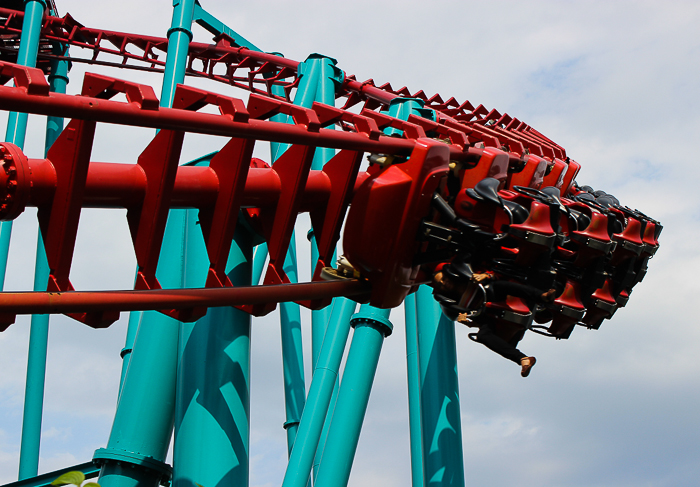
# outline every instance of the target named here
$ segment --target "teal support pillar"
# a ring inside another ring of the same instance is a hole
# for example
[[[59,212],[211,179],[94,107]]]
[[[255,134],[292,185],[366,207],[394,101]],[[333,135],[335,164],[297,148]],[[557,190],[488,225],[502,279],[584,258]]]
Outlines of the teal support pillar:
[[[168,43],[168,47],[160,105],[164,107],[171,107],[174,99],[176,84],[184,82],[189,43],[192,38],[191,28],[194,14],[195,0],[173,0],[173,14],[171,26],[167,33]]]
[[[25,0],[25,9],[20,44],[18,53],[17,64],[31,67],[35,67],[38,52],[43,15],[46,8],[46,4],[45,0]],[[24,147],[28,114],[26,113],[11,112],[8,118],[8,122],[5,140],[14,144],[21,148]]]
[[[463,455],[454,322],[445,317],[433,297],[431,288],[424,285],[418,289],[416,296],[418,320],[417,324],[418,350],[421,380],[421,414],[424,480],[426,487],[464,487]]]
[[[318,78],[315,80],[317,85],[314,101],[331,106],[335,106],[335,97],[337,88],[342,85],[344,77],[343,71],[336,67],[337,60],[318,54],[311,54],[305,63],[315,61],[317,74]],[[322,147],[319,147],[314,154],[314,159],[312,163],[312,169],[317,170],[321,170],[325,164],[335,155],[335,149]],[[333,129],[334,125],[327,128]]]
[[[280,303],[280,321],[285,400],[286,420],[284,426],[287,436],[288,454],[290,454],[297,434],[299,424],[304,407],[306,394],[305,385],[302,336],[301,327],[301,315],[299,305],[294,302]],[[298,282],[296,251],[296,245],[290,245],[284,264],[284,271],[292,283]]]
[[[127,328],[127,332],[124,346],[120,353],[122,360],[122,366],[119,389],[119,395],[121,393],[126,375],[129,366],[131,355],[139,325],[143,315],[143,311],[130,311]]]
[[[421,429],[421,395],[420,368],[417,335],[416,294],[410,294],[405,300],[406,342],[409,410],[409,426],[410,430],[412,487],[420,487],[424,486],[423,439]],[[388,115],[403,120],[408,120],[410,115],[414,115],[435,120],[435,111],[424,108],[424,101],[420,99],[396,97],[392,100],[389,106],[385,111]],[[389,136],[402,136],[402,131],[388,126],[383,132]]]
[[[19,471],[18,480],[24,480],[36,476],[38,472],[45,378],[48,345],[49,315],[33,315],[31,319],[27,368],[20,451]],[[45,292],[48,279],[48,268],[42,239],[39,238],[37,250],[37,260],[35,272],[34,288],[42,287]]]
[[[287,436],[288,454],[290,454],[295,439],[304,405],[306,392],[304,375],[303,346],[301,335],[301,312],[298,304],[291,302],[279,303],[285,403],[286,418],[283,426]],[[293,232],[283,266],[284,271],[292,283],[298,282],[298,275],[295,232]],[[259,284],[267,255],[267,244],[259,244],[254,251],[252,283]],[[271,142],[271,160],[273,164],[286,150],[290,145]],[[273,122],[288,123],[288,115],[278,114],[272,117]],[[281,86],[273,85],[272,90],[273,94],[284,96],[284,91]]]
[[[340,365],[350,329],[349,321],[342,318],[354,312],[356,304],[349,300],[337,300],[334,305],[316,365],[297,435],[284,478],[283,487],[306,487],[311,471],[314,458],[321,434],[331,398],[338,376]]]
[[[434,110],[424,108],[424,101],[416,98],[405,98],[397,97],[392,100],[388,108],[383,112],[393,117],[403,120],[408,120],[409,115],[419,116],[431,120],[436,121],[436,115]],[[392,136],[402,136],[403,132],[401,130],[391,127],[384,128],[385,135]]]
[[[147,311],[143,313],[135,339],[128,369],[125,376],[107,448],[96,450],[93,460],[102,466],[98,483],[103,487],[155,487],[159,482],[170,478],[171,470],[165,462],[174,422],[176,378],[178,351],[179,321],[155,311]],[[159,264],[156,275],[163,288],[183,288],[185,258],[183,234],[188,210],[171,210],[166,227]]]
[[[388,115],[403,120],[408,120],[409,115],[413,115],[431,120],[436,121],[436,116],[435,111],[429,108],[424,108],[425,102],[419,98],[405,98],[397,97],[392,100],[387,109],[382,111]],[[392,127],[388,127],[383,130],[385,135],[400,137],[403,135],[403,131]]]
[[[261,279],[268,253],[267,246],[264,242],[255,247],[253,255],[253,265],[251,277],[251,281],[253,285],[258,285]]]
[[[179,321],[155,311],[147,311],[142,314],[123,382],[107,448],[96,450],[93,460],[101,466],[99,481],[102,487],[155,487],[160,481],[171,477],[171,468],[164,463],[174,425],[175,396],[178,353]],[[164,107],[172,106],[176,85],[184,80],[195,0],[174,0],[171,27],[168,32],[168,49],[160,105]],[[156,275],[163,288],[182,288],[184,279],[185,245],[184,235],[187,210],[170,210]]]
[[[328,324],[333,306],[337,302],[345,298],[333,298],[333,305],[317,310],[311,310],[312,320],[312,367],[315,371],[317,362],[324,339],[325,332]],[[314,263],[318,261],[319,254],[317,249],[316,240],[312,229],[307,233],[307,237],[310,242],[311,250],[311,262]],[[335,252],[333,257],[335,258]]]
[[[249,481],[250,359],[251,315],[232,307],[209,308],[206,315],[195,323],[182,323],[180,327],[178,377],[176,397],[175,432],[173,456],[173,487],[184,487],[230,485],[245,487]],[[209,263],[202,233],[198,224],[198,211],[188,210],[185,253],[186,257],[185,288],[204,287]],[[234,286],[251,285],[252,237],[246,230],[238,226],[227,262],[227,274]]]
[[[19,480],[35,477],[38,473],[45,378],[49,330],[49,315],[32,315],[31,320],[28,359],[19,465]],[[45,292],[50,273],[40,229],[38,232],[34,284],[32,289]],[[49,78],[50,90],[57,93],[66,93],[69,65],[68,60],[53,60],[51,64],[51,74]],[[63,128],[63,117],[47,117],[45,144],[45,155]],[[63,49],[59,44],[53,48],[54,53],[63,54]]]
[[[412,487],[423,487],[423,468],[421,422],[420,413],[420,365],[418,356],[416,299],[415,294],[409,294],[404,301],[406,332],[406,349],[407,371],[409,416],[410,449],[411,463]]]
[[[316,91],[313,101],[335,107],[335,97],[338,87],[342,85],[344,78],[344,73],[336,67],[337,61],[332,58],[315,53],[310,55],[303,64],[303,68],[313,72],[315,77]],[[317,358],[321,345],[321,341],[325,333],[331,313],[331,306],[322,309],[312,311],[312,362]],[[316,479],[330,425],[331,416],[337,402],[338,390],[338,381],[336,380],[315,456],[313,467],[313,478]],[[326,163],[335,156],[335,150],[331,148],[318,147],[311,165],[312,170],[321,170]],[[315,272],[315,266],[319,256],[315,237],[312,229],[308,234],[311,245],[311,272]],[[332,302],[346,301],[346,298],[335,298]],[[329,264],[334,264],[336,256],[335,251]],[[347,320],[350,316],[340,318]],[[311,107],[313,102],[307,106]]]
[[[53,59],[51,62],[51,73],[49,76],[50,91],[57,93],[65,94],[69,80],[68,75],[70,68],[70,61],[63,59]],[[64,117],[48,116],[47,121],[45,144],[45,154],[47,154],[49,149],[53,144],[63,130],[64,122]],[[66,46],[64,53],[64,47],[58,44],[52,48],[52,53],[58,55],[69,56]]]
[[[313,471],[314,482],[317,476],[326,442],[333,412],[337,403],[339,384],[339,380],[336,379],[327,411],[323,427],[314,458]],[[349,323],[354,313],[356,307],[356,303],[346,298],[334,298],[333,311],[337,305],[340,312],[331,315],[331,320],[340,320],[341,323]]]
[[[384,338],[391,334],[393,327],[388,318],[390,310],[382,310],[363,304],[359,313],[352,317],[351,325],[355,328],[335,408],[315,485],[317,487],[345,487],[348,481],[370,395],[372,385],[376,371]]]
[[[44,0],[26,0],[20,44],[18,52],[17,64],[31,67],[35,67],[39,44],[42,19],[46,4]],[[28,113],[9,112],[5,141],[12,143],[23,149],[25,141]],[[0,285],[4,286],[12,227],[12,221],[0,223]]]
[[[337,86],[343,82],[343,72],[336,67],[337,60],[315,53],[310,55],[304,62],[299,64],[298,73],[301,77],[300,85],[294,100],[295,104],[308,108],[312,106],[314,101],[333,106],[335,105],[335,95]],[[323,309],[312,311],[312,364],[315,369],[315,360],[317,359],[331,311],[329,306]],[[326,148],[317,148],[311,166],[311,170],[321,170],[326,163],[335,155],[334,149]],[[311,272],[315,272],[315,264],[319,257],[314,235],[311,231],[307,236],[311,243],[311,259],[312,267]]]

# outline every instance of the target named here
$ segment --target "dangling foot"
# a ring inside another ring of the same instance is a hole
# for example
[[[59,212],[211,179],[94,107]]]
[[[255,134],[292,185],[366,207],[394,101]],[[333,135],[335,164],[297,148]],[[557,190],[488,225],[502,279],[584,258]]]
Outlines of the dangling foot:
[[[394,161],[394,155],[382,154],[372,153],[367,156],[368,162],[369,160],[370,165],[374,164],[378,165],[383,168],[390,166]]]
[[[330,267],[323,267],[320,274],[320,278],[327,281],[340,280],[346,280],[351,279],[351,277],[347,277],[341,274],[337,269]]]
[[[536,358],[534,357],[525,357],[520,360],[520,361],[522,369],[521,370],[521,376],[524,377],[528,377],[529,374],[531,369],[535,364],[536,362]]]
[[[345,277],[350,278],[360,278],[360,274],[345,257],[346,256],[341,255],[337,260],[338,272]]]
[[[337,269],[330,267],[324,267],[321,272],[320,277],[324,280],[336,280],[359,279],[361,278],[360,274],[344,256],[340,256],[337,261]]]
[[[483,283],[485,284],[493,280],[493,275],[488,273],[474,273],[471,278],[471,280],[477,283]]]
[[[545,303],[553,303],[556,298],[556,289],[553,289],[553,288],[541,294],[540,299]]]

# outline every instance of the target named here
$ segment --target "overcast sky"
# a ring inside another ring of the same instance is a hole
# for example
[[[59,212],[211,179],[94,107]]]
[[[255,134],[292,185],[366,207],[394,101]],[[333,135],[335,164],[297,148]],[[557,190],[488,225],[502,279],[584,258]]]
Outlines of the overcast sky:
[[[566,148],[568,154],[583,165],[577,182],[615,194],[623,203],[646,213],[664,224],[660,248],[643,283],[636,287],[628,305],[595,332],[577,328],[567,342],[529,334],[520,348],[539,359],[529,378],[521,379],[516,366],[467,339],[468,329],[456,328],[466,485],[521,485],[562,487],[695,486],[700,475],[700,359],[700,330],[697,317],[699,261],[695,244],[700,236],[700,197],[696,189],[700,168],[697,159],[700,128],[700,5],[695,2],[481,2],[281,1],[231,2],[202,0],[204,7],[263,50],[280,52],[299,61],[314,51],[336,58],[346,73],[410,88],[495,108],[523,120]],[[106,445],[114,412],[126,326],[125,317],[108,330],[95,331],[63,317],[53,317],[51,330],[40,469],[41,473],[90,460],[95,449]],[[401,312],[391,313],[396,332],[386,340],[350,482],[354,486],[407,486],[410,482],[404,334]],[[283,476],[286,452],[279,328],[273,316],[253,323],[251,486],[278,486]],[[123,212],[89,210],[82,216],[72,278],[77,289],[126,289],[132,285],[134,258]],[[0,483],[16,480],[29,325],[25,317],[0,335]],[[171,22],[170,0],[106,2],[97,9],[95,2],[57,0],[57,7],[89,27],[164,36]],[[36,238],[36,213],[28,210],[15,222],[6,289],[31,289]],[[92,159],[132,163],[153,135],[153,131],[99,125]],[[223,146],[223,139],[186,137],[183,162]],[[44,119],[32,116],[25,149],[30,158],[43,155]],[[92,71],[161,86],[158,77],[94,67]],[[79,92],[85,67],[77,65],[71,74],[70,92]],[[234,95],[235,91],[199,81],[198,85]],[[194,39],[207,43],[210,37],[198,28]],[[308,388],[310,358],[306,355]]]

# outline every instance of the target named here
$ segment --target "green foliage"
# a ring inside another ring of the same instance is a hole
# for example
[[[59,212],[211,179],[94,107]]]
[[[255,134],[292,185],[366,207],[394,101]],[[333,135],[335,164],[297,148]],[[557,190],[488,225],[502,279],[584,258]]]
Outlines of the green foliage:
[[[52,482],[50,485],[58,487],[66,485],[74,485],[78,487],[87,487],[100,487],[99,483],[93,482],[88,482],[84,484],[83,483],[85,480],[85,476],[82,472],[78,471],[72,471],[64,474],[59,477]]]

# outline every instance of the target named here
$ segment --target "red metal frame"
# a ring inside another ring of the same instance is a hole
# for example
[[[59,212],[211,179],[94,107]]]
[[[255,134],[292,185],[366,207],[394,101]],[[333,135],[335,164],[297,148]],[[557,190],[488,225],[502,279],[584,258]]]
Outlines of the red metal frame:
[[[172,109],[161,107],[152,87],[105,76],[86,74],[81,97],[50,93],[42,70],[0,62],[0,101],[4,109],[73,118],[44,159],[29,159],[13,144],[0,144],[6,174],[0,173],[0,219],[14,219],[28,206],[36,206],[50,268],[47,290],[59,294],[36,293],[2,294],[0,314],[8,325],[18,312],[62,312],[92,326],[107,326],[118,318],[118,310],[157,309],[182,321],[195,320],[210,306],[235,305],[257,315],[269,313],[280,300],[294,300],[313,309],[327,305],[333,296],[357,294],[379,307],[396,307],[413,288],[421,271],[415,257],[426,245],[417,238],[424,220],[433,218],[431,199],[441,188],[453,166],[463,189],[451,198],[457,214],[482,232],[507,232],[510,243],[500,249],[505,262],[525,269],[553,252],[576,267],[601,256],[584,243],[593,239],[600,245],[619,243],[610,260],[610,266],[632,265],[639,281],[659,243],[654,221],[618,207],[600,214],[588,209],[594,220],[584,232],[568,228],[567,217],[553,204],[516,187],[555,186],[567,197],[581,165],[568,158],[564,149],[525,123],[499,111],[426,94],[344,76],[335,98],[346,98],[342,109],[316,103],[309,109],[289,103],[299,82],[297,61],[236,46],[235,40],[220,34],[214,44],[190,43],[187,74],[204,77],[250,91],[248,102],[178,84]],[[139,270],[134,291],[83,293],[73,291],[69,277],[81,208],[93,206],[125,208]],[[42,39],[90,50],[91,58],[70,57],[71,61],[163,72],[167,39],[86,28],[67,15],[63,18],[44,17]],[[171,208],[197,208],[210,264],[205,289],[164,291],[155,276],[168,213]],[[282,266],[299,212],[310,212],[319,252],[312,279],[319,280],[322,268],[329,265],[346,215],[345,254],[369,281],[338,283],[309,283],[290,288]],[[233,288],[224,269],[241,209],[268,244],[270,258],[262,287]],[[135,164],[112,164],[89,161],[96,123],[122,124],[160,129]],[[228,141],[205,167],[178,165],[185,132],[224,136]],[[550,332],[565,339],[584,311],[578,281],[568,281]],[[494,208],[465,191],[489,176],[514,191],[502,190],[497,198],[529,213],[526,220],[516,223],[504,204]],[[590,295],[602,305],[588,320],[595,324],[612,314],[632,289],[614,279]],[[405,122],[381,113],[397,97],[417,98],[436,113],[433,121],[412,115]],[[257,139],[291,145],[272,167],[251,157]],[[22,13],[0,8],[0,35],[19,37]],[[364,152],[397,156],[393,165],[358,174]],[[317,147],[338,149],[337,154],[319,171],[309,170]],[[615,214],[624,230],[608,239],[605,224]],[[569,235],[580,240],[578,247],[557,247],[554,242]],[[402,137],[385,137],[381,131],[389,127],[401,131]],[[276,113],[290,116],[290,124],[269,121]],[[218,108],[219,115],[198,111],[209,104]],[[272,94],[274,85],[283,87],[284,97]],[[360,115],[346,110],[364,102]],[[118,93],[126,95],[127,102],[110,100]],[[562,200],[572,208],[583,203]],[[62,58],[42,50],[40,56]],[[16,88],[2,86],[13,78]],[[336,124],[343,130],[327,129]]]
[[[86,324],[96,328],[108,327],[113,321],[112,315],[121,311],[133,311],[159,309],[178,311],[200,308],[243,305],[252,305],[304,300],[322,300],[338,296],[353,297],[367,294],[370,288],[369,282],[361,280],[342,281],[271,285],[267,286],[247,286],[212,289],[170,289],[131,291],[79,291],[47,293],[43,292],[3,292],[0,301],[0,331],[4,331],[13,322],[16,314],[39,314],[62,313],[74,316],[85,313],[95,316],[106,316],[111,319],[101,321],[92,321]],[[183,315],[183,321],[196,321],[197,316]]]
[[[521,156],[527,151],[550,160],[566,158],[565,150],[526,124],[494,109],[490,110],[481,105],[476,108],[468,101],[461,103],[450,97],[445,103],[439,94],[429,97],[421,90],[412,94],[406,87],[394,90],[389,83],[377,87],[372,79],[360,82],[351,75],[345,75],[343,83],[335,96],[347,98],[342,109],[347,109],[363,101],[365,110],[371,111],[387,106],[395,97],[408,97],[422,100],[426,107],[437,111],[440,124],[464,133],[469,144],[483,143],[487,146],[507,149]],[[291,93],[298,85],[297,69],[300,63],[280,56],[254,51],[235,45],[235,41],[224,34],[214,38],[216,44],[190,42],[187,74],[222,82],[269,98],[285,100],[271,92],[274,84],[283,86],[287,102],[291,100]],[[163,72],[165,62],[161,59],[167,50],[167,39],[158,37],[89,28],[84,26],[67,14],[62,18],[45,16],[42,32],[42,38],[92,51],[91,58],[70,57],[71,61],[150,71]],[[23,12],[0,8],[0,14],[8,18],[0,27],[0,35],[20,36]],[[118,61],[105,61],[105,56],[117,57]],[[216,74],[222,66],[225,74]],[[236,76],[241,69],[246,72]],[[52,57],[51,53],[40,55]]]
[[[0,98],[8,108],[28,112],[74,116],[46,159],[28,159],[12,144],[2,144],[16,176],[5,179],[6,194],[0,217],[16,217],[26,205],[37,205],[51,272],[48,291],[72,291],[69,275],[80,212],[86,206],[125,207],[138,265],[136,290],[155,290],[161,288],[155,276],[168,212],[173,206],[198,208],[210,262],[207,287],[231,286],[223,271],[239,209],[246,207],[259,208],[259,223],[271,256],[264,282],[265,286],[289,282],[281,267],[297,216],[300,211],[310,211],[318,236],[320,254],[314,278],[318,280],[321,267],[328,265],[356,184],[362,154],[367,151],[409,156],[425,144],[415,142],[426,134],[421,126],[367,110],[360,115],[319,104],[307,109],[252,93],[248,102],[178,85],[173,108],[161,108],[151,87],[99,75],[86,75],[81,97],[48,93],[42,71],[0,62],[0,74],[6,83],[12,77],[17,87],[0,86]],[[95,125],[99,122],[129,124],[161,129],[138,159],[136,165],[89,162]],[[225,136],[230,140],[207,167],[177,167],[183,136],[188,131]],[[293,144],[271,168],[256,167],[251,158],[256,138]],[[443,151],[445,161],[452,159],[472,164],[478,162],[482,150],[430,141]],[[321,171],[309,171],[314,152],[318,146],[342,149]],[[96,326],[118,317],[113,313],[72,315],[76,319]],[[339,120],[356,127],[353,133],[322,128]],[[406,138],[384,137],[379,129],[390,126],[403,130]],[[283,124],[265,120],[280,112],[291,116],[295,124]],[[246,308],[255,314],[264,314],[275,308],[273,303]],[[328,304],[326,299],[303,300],[303,304],[314,308]],[[218,105],[220,115],[196,111],[208,104]],[[117,92],[126,94],[126,102],[110,100]],[[181,311],[164,310],[167,314],[184,320]],[[457,141],[462,134],[452,132]]]

